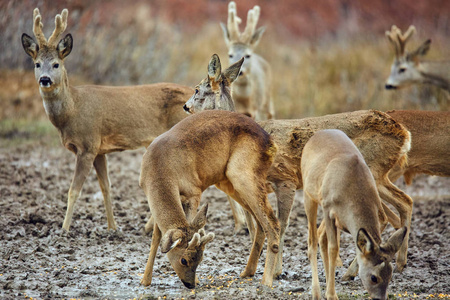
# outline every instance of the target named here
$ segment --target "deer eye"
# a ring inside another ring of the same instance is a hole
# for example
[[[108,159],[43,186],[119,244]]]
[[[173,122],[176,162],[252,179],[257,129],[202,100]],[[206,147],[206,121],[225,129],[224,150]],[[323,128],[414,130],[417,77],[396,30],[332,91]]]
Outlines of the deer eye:
[[[229,58],[233,58],[233,55],[231,54],[229,54]]]
[[[195,94],[198,94],[199,92],[199,90],[197,89],[195,89]]]
[[[248,59],[252,56],[248,54],[244,56],[246,57],[244,58]]]
[[[36,68],[40,68],[41,64],[40,66],[40,63],[36,63],[35,66]]]
[[[372,275],[371,278],[371,280],[373,283],[377,283],[378,280],[376,276]]]
[[[406,70],[407,69],[403,67],[401,68],[400,68],[398,72],[400,73],[400,74],[405,72]]]
[[[59,69],[59,64],[57,63],[53,65],[53,68],[57,69],[58,67]]]
[[[183,258],[181,260],[181,264],[185,266],[187,266],[187,260]]]

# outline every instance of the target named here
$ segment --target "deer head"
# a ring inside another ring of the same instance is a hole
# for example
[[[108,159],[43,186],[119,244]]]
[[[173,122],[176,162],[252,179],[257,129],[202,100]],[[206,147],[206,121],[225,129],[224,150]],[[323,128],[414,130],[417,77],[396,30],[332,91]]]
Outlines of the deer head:
[[[234,104],[231,95],[231,83],[238,77],[240,69],[244,61],[244,57],[222,72],[220,60],[217,54],[214,54],[211,58],[208,67],[208,76],[200,82],[195,88],[195,92],[182,108],[188,113],[195,113],[204,110],[211,110],[215,109],[224,110],[235,111]]]
[[[61,14],[56,15],[55,20],[55,28],[52,34],[47,41],[42,30],[43,28],[42,19],[39,10],[36,8],[33,13],[33,31],[36,38],[37,42],[27,34],[23,33],[21,38],[23,47],[26,53],[32,58],[35,65],[35,76],[42,92],[52,92],[57,93],[62,84],[67,84],[67,75],[64,66],[64,59],[71,53],[73,45],[73,40],[71,34],[67,34],[64,38],[60,39],[67,26],[68,9],[64,9]]]
[[[387,288],[391,278],[393,269],[391,263],[392,260],[402,244],[408,228],[404,227],[399,229],[390,237],[386,243],[377,244],[369,233],[363,229],[359,229],[357,236],[357,258],[359,266],[359,275],[365,288],[369,293],[370,296],[375,299],[386,299],[387,293]]]
[[[245,77],[246,75],[251,73],[251,67],[252,55],[262,36],[265,30],[265,27],[260,27],[256,29],[257,24],[260,14],[260,7],[255,5],[252,9],[248,11],[246,27],[242,34],[239,29],[239,24],[241,23],[241,19],[237,16],[236,3],[233,1],[229,3],[228,10],[228,18],[227,25],[221,23],[221,28],[222,28],[225,41],[229,50],[228,54],[229,56],[229,63],[234,64],[243,57],[245,57],[245,61],[241,69],[240,76]]]
[[[419,58],[427,53],[430,47],[431,40],[426,41],[413,52],[406,52],[405,47],[407,42],[415,32],[415,27],[411,25],[403,35],[400,29],[393,25],[390,31],[386,31],[386,36],[387,38],[393,46],[395,53],[395,58],[391,68],[391,73],[385,85],[386,89],[395,89],[414,83],[421,82],[423,78],[419,68],[420,62]]]
[[[206,223],[206,215],[208,206],[204,204],[186,230],[178,229],[169,229],[164,235],[161,240],[161,252],[166,253],[169,260],[176,273],[185,286],[190,289],[195,288],[196,280],[195,272],[203,257],[203,254],[206,244],[214,239],[214,233],[205,234],[204,227]]]

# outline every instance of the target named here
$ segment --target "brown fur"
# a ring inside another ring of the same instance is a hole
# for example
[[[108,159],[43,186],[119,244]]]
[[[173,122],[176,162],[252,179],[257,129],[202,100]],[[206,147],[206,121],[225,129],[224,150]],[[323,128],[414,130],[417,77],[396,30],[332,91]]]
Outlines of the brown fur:
[[[305,210],[308,220],[308,254],[312,269],[312,293],[313,299],[321,299],[317,268],[317,246],[320,240],[321,252],[325,270],[327,287],[326,294],[326,299],[338,299],[335,290],[335,270],[339,249],[339,231],[343,230],[350,233],[357,246],[357,257],[360,267],[360,276],[364,286],[372,298],[379,299],[386,299],[388,286],[392,273],[390,262],[401,245],[406,233],[406,228],[399,229],[393,236],[399,235],[399,238],[391,239],[385,244],[381,244],[381,226],[378,218],[380,214],[384,214],[382,203],[377,191],[376,183],[363,157],[351,140],[340,130],[318,130],[306,143],[302,152],[301,165],[303,176]],[[322,206],[326,231],[322,231],[319,238],[317,232],[317,212],[319,204]]]
[[[269,168],[276,153],[276,146],[268,134],[251,119],[241,114],[225,111],[210,111],[196,114],[183,120],[167,132],[159,136],[149,147],[143,158],[141,170],[140,184],[146,195],[156,223],[154,231],[158,237],[152,239],[152,244],[142,284],[147,285],[151,284],[152,270],[158,244],[165,239],[174,240],[169,237],[175,231],[181,232],[181,242],[168,251],[168,258],[176,272],[185,285],[190,288],[195,287],[195,271],[201,260],[204,247],[196,249],[188,267],[179,263],[180,259],[185,256],[188,242],[192,236],[192,228],[198,230],[198,226],[190,226],[193,215],[199,205],[201,194],[207,187],[214,184],[238,202],[254,216],[258,225],[248,264],[241,277],[254,276],[257,262],[262,249],[265,233],[268,239],[268,251],[262,283],[271,287],[279,240],[279,224],[267,199],[265,180]]]
[[[355,144],[363,156],[375,179],[378,189],[382,192],[380,196],[386,202],[392,204],[400,213],[400,223],[393,212],[384,204],[385,214],[381,214],[380,222],[385,225],[387,216],[396,229],[403,225],[409,228],[412,212],[412,199],[392,184],[387,175],[395,165],[403,163],[406,159],[410,144],[410,133],[400,124],[383,112],[372,110],[369,111],[359,111],[295,120],[273,120],[258,122],[273,138],[279,149],[268,175],[267,179],[274,187],[278,202],[278,215],[280,220],[281,230],[280,250],[277,265],[277,274],[281,273],[282,254],[283,240],[295,194],[295,190],[303,188],[302,183],[301,156],[304,145],[315,132],[324,129],[338,129],[344,132]],[[407,241],[406,237],[403,247],[399,253],[398,268],[402,269],[406,263]]]
[[[408,163],[403,165],[399,165],[394,168],[389,175],[390,178],[393,182],[403,175],[407,184],[411,184],[413,179],[416,174],[424,174],[447,177],[450,176],[450,112],[436,111],[413,111],[415,110],[399,111],[394,110],[385,112],[411,132],[411,149],[408,154]]]
[[[67,74],[64,65],[64,59],[69,55],[72,48],[72,38],[70,34],[58,41],[67,24],[67,10],[55,18],[58,25],[48,44],[40,29],[40,15],[37,8],[34,13],[35,27],[35,33],[38,37],[38,43],[24,33],[22,37],[23,47],[27,54],[31,56],[36,65],[35,73],[48,117],[52,123],[59,131],[63,145],[76,155],[76,166],[74,176],[69,190],[67,210],[63,225],[64,229],[68,231],[70,227],[72,218],[74,205],[80,194],[84,182],[93,165],[95,167],[104,199],[109,229],[116,229],[110,197],[110,186],[107,168],[106,154],[111,152],[146,147],[152,142],[155,137],[166,131],[186,116],[181,107],[182,103],[193,93],[191,88],[169,83],[162,83],[149,85],[122,87],[92,86],[70,86]],[[45,86],[42,80],[47,78],[51,79],[51,85]],[[55,64],[59,65],[56,69]]]

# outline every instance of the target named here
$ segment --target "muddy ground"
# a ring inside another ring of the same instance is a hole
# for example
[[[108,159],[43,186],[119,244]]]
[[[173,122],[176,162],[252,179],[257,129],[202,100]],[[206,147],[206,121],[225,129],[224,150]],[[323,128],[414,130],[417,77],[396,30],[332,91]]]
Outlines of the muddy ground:
[[[106,230],[106,218],[99,186],[93,169],[84,186],[82,196],[77,202],[70,234],[61,229],[66,207],[66,197],[74,168],[74,156],[60,146],[50,147],[43,142],[12,147],[0,148],[0,299],[23,299],[29,297],[40,299],[68,298],[87,299],[179,298],[218,299],[308,299],[310,295],[310,268],[306,253],[307,245],[307,225],[302,202],[302,193],[298,191],[287,234],[284,259],[284,272],[279,280],[275,280],[273,289],[263,289],[259,282],[262,276],[265,251],[261,258],[254,279],[240,279],[239,274],[243,269],[249,254],[250,240],[247,234],[233,235],[233,222],[230,209],[224,194],[213,187],[204,192],[204,201],[209,203],[208,221],[206,231],[215,233],[216,239],[206,247],[203,261],[197,271],[201,283],[196,290],[186,289],[178,279],[165,257],[159,251],[150,288],[139,285],[149,252],[151,237],[142,231],[150,212],[145,197],[138,185],[141,158],[144,150],[108,155],[114,212],[119,229],[114,232]],[[403,294],[402,298],[412,298],[414,293],[422,300],[430,294],[450,294],[450,253],[448,228],[450,216],[450,178],[426,177],[415,178],[412,188],[401,185],[415,200],[414,212],[407,267],[402,274],[395,274],[390,287],[390,294]],[[365,297],[364,290],[358,277],[351,283],[339,281],[345,270],[337,268],[337,292],[343,299]],[[341,255],[346,267],[354,256],[355,251],[348,234],[342,234]],[[320,258],[319,260],[320,282],[324,294],[325,280]]]

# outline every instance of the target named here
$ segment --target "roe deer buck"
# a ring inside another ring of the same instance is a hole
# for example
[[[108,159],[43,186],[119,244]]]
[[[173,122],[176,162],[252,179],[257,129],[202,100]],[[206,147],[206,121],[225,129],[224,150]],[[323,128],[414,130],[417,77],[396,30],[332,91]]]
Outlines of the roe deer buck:
[[[419,83],[423,83],[436,85],[450,92],[450,61],[425,61],[420,58],[428,52],[431,42],[430,38],[426,41],[414,51],[409,53],[405,52],[405,45],[415,31],[415,27],[411,25],[403,35],[400,29],[393,25],[390,31],[386,31],[386,36],[393,46],[395,51],[395,58],[391,68],[391,73],[385,85],[386,89],[394,89],[406,86],[410,84]]]
[[[335,289],[335,274],[336,262],[339,252],[339,231],[343,230],[351,234],[357,247],[357,259],[359,266],[359,274],[364,286],[373,299],[387,299],[387,288],[392,275],[391,261],[403,242],[407,231],[406,227],[397,230],[386,243],[381,243],[381,233],[379,219],[385,213],[378,193],[376,183],[363,157],[351,140],[341,130],[319,130],[305,144],[301,158],[301,164],[304,194],[304,206],[308,221],[308,256],[311,264],[312,274],[312,299],[321,299],[317,267],[317,247],[320,238],[320,250],[325,270],[326,282],[326,300],[338,299]],[[322,206],[325,229],[318,239],[317,228],[317,212],[319,204]]]
[[[324,129],[339,129],[346,133],[360,150],[374,176],[380,196],[386,202],[392,204],[399,213],[400,219],[383,203],[383,207],[390,223],[396,228],[405,226],[409,229],[411,223],[412,209],[412,199],[393,184],[388,178],[388,174],[396,164],[402,166],[406,163],[407,153],[410,148],[410,133],[400,124],[384,113],[373,110],[367,110],[294,120],[275,120],[259,121],[258,124],[271,135],[278,147],[277,154],[268,174],[267,181],[271,183],[276,194],[278,206],[278,216],[280,223],[280,248],[277,261],[276,276],[282,273],[282,252],[285,231],[288,225],[290,212],[292,207],[296,190],[302,188],[301,156],[304,145],[316,131]],[[203,93],[195,93],[184,106],[185,111],[192,114],[219,106],[218,99],[230,101],[230,108],[234,99],[228,94],[224,94],[216,87],[230,84],[226,82],[212,84],[207,78],[196,87]],[[408,239],[407,235],[398,256],[396,268],[401,271],[406,264]],[[211,68],[217,68],[220,63],[217,55],[213,55],[209,64]]]
[[[236,106],[236,111],[242,113],[246,114],[258,120],[272,119],[274,116],[274,111],[271,96],[271,71],[270,66],[261,56],[257,55],[254,51],[260,40],[265,30],[265,27],[256,28],[260,13],[260,7],[255,5],[253,9],[248,11],[247,22],[244,32],[240,33],[239,26],[241,19],[237,16],[236,7],[236,3],[232,1],[228,7],[228,18],[227,25],[221,23],[225,41],[227,45],[230,65],[233,64],[243,57],[245,58],[239,77],[234,83],[232,91]]]
[[[162,83],[149,85],[122,87],[92,86],[70,86],[64,63],[65,58],[71,53],[73,42],[71,34],[67,34],[64,38],[60,39],[67,26],[68,9],[64,9],[61,14],[55,17],[55,29],[47,42],[42,30],[41,16],[37,7],[33,14],[33,31],[37,41],[24,33],[22,37],[22,44],[26,53],[32,58],[35,65],[35,75],[43,101],[45,110],[50,120],[60,133],[62,144],[76,155],[76,164],[75,171],[68,194],[67,210],[63,225],[64,230],[68,231],[70,227],[75,203],[79,196],[84,182],[93,164],[103,194],[107,217],[108,229],[116,229],[110,197],[110,184],[108,176],[106,153],[148,146],[155,137],[166,131],[186,116],[180,106],[192,92],[191,88],[169,83]]]
[[[268,241],[267,254],[262,283],[271,287],[279,242],[279,224],[268,201],[265,183],[267,172],[276,153],[276,147],[269,135],[249,117],[234,112],[209,110],[186,118],[165,133],[156,138],[144,155],[141,168],[140,185],[146,194],[151,211],[155,221],[154,233],[150,252],[142,283],[150,286],[154,260],[159,243],[163,253],[167,252],[168,259],[179,277],[187,288],[195,288],[195,271],[202,258],[205,243],[213,238],[209,235],[203,238],[195,232],[205,223],[190,221],[200,202],[202,192],[208,187],[213,184],[230,196],[252,214],[257,224],[256,232],[247,266],[240,276],[247,277],[255,274],[257,264],[264,242],[266,234]],[[210,75],[216,79],[227,75],[216,71]]]

